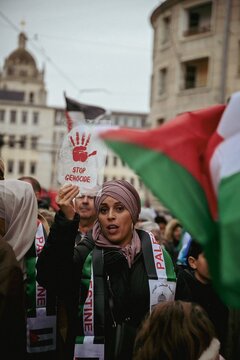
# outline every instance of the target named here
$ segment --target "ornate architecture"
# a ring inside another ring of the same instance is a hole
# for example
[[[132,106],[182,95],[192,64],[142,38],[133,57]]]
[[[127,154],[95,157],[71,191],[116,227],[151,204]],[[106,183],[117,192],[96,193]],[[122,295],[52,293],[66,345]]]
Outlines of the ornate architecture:
[[[18,48],[11,53],[5,60],[2,71],[0,74],[0,134],[4,144],[1,148],[1,155],[5,163],[6,175],[9,178],[17,178],[24,175],[29,175],[37,178],[43,187],[49,188],[51,185],[51,175],[52,153],[51,151],[54,120],[54,109],[47,106],[46,101],[47,94],[44,81],[44,70],[40,71],[33,56],[26,50],[27,37],[22,31],[18,38]]]
[[[46,92],[44,80],[44,68],[42,71],[38,70],[35,59],[33,57],[26,49],[26,45],[27,37],[23,32],[19,34],[18,44],[18,48],[9,55],[6,59],[4,64],[2,73],[0,75],[0,88],[2,92],[5,91],[6,95],[5,96],[7,101],[7,95],[12,96],[10,94],[6,94],[9,90],[14,92],[19,93],[17,99],[18,100],[22,99],[23,103],[27,104],[31,104],[43,106],[46,106]]]
[[[44,189],[58,189],[59,185],[58,180],[58,171],[59,161],[58,154],[64,137],[67,133],[65,109],[47,106],[47,93],[45,85],[44,70],[39,70],[36,61],[27,49],[27,37],[22,31],[18,38],[18,48],[11,53],[5,60],[2,71],[0,74],[0,155],[3,159],[5,164],[5,174],[7,178],[17,178],[24,175],[36,177]],[[133,184],[139,192],[143,201],[149,198],[149,193],[143,185],[141,181],[116,155],[109,151],[106,165],[104,175],[105,180],[124,178]],[[112,111],[109,119],[112,124],[121,126],[142,128],[147,126],[146,120],[147,118],[147,113],[116,112]]]

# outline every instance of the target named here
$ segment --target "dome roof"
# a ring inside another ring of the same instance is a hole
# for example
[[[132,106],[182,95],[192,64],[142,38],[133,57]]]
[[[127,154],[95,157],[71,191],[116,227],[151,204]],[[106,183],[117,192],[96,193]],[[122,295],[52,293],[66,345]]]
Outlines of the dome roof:
[[[26,50],[22,48],[18,48],[18,49],[12,52],[8,57],[7,61],[15,64],[13,65],[23,64],[32,65],[35,67],[36,67],[36,63],[32,55]]]
[[[36,63],[32,55],[25,49],[26,45],[27,38],[25,34],[22,31],[19,35],[18,42],[18,48],[9,55],[6,62],[12,65],[18,65],[22,64],[27,65],[31,65],[36,68]]]

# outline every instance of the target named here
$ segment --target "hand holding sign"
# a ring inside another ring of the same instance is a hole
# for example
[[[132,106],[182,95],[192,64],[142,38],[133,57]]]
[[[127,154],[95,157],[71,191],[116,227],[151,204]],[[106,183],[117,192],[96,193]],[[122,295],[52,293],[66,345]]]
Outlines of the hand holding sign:
[[[70,184],[78,185],[82,194],[90,194],[95,195],[100,188],[103,182],[103,175],[107,151],[105,144],[94,134],[96,134],[94,125],[79,124],[70,131],[65,138],[62,145],[59,156],[59,168],[58,179],[61,184],[72,183]]]
[[[75,215],[75,211],[73,203],[73,199],[78,195],[79,191],[79,187],[75,185],[70,184],[66,184],[68,185],[65,185],[60,188],[56,197],[56,202],[65,216],[68,220],[73,220],[73,219]]]

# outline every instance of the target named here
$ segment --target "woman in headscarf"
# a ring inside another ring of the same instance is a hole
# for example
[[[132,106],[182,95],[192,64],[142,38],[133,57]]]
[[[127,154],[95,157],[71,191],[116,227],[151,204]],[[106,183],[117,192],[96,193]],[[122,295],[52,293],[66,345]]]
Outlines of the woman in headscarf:
[[[31,185],[21,181],[13,179],[8,179],[0,181],[0,219],[2,231],[2,239],[7,242],[12,247],[16,257],[16,258],[24,272],[24,257],[32,245],[35,235],[37,227],[37,201]]]
[[[2,180],[0,183],[0,328],[1,350],[1,355],[10,359],[21,357],[25,358],[26,350],[26,320],[24,286],[24,279],[23,277],[25,273],[24,258],[33,243],[37,225],[37,202],[31,186],[18,180]]]
[[[79,194],[79,187],[70,184],[63,186],[59,191],[57,203],[61,210],[57,213],[46,244],[38,259],[37,267],[39,283],[48,289],[54,290],[59,296],[64,298],[68,310],[68,329],[64,359],[83,358],[95,358],[108,360],[121,359],[131,359],[134,340],[138,327],[144,318],[158,302],[173,299],[175,291],[175,275],[170,257],[160,246],[151,233],[135,229],[141,207],[139,195],[133,186],[125,180],[106,182],[95,199],[97,218],[92,231],[76,246],[74,246],[79,222],[79,215],[74,212],[73,199]]]

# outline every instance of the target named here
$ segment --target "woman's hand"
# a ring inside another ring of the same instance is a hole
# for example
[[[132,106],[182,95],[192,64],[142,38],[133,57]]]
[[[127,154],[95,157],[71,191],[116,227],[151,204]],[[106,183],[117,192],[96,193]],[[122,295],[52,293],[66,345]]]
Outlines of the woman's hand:
[[[70,184],[66,184],[68,185],[65,185],[60,188],[56,197],[56,202],[57,204],[68,220],[73,220],[75,215],[75,210],[74,208],[73,199],[78,195],[79,191],[79,187],[76,185]]]

